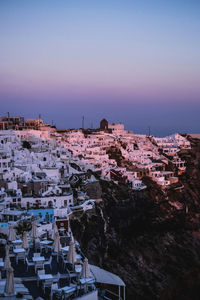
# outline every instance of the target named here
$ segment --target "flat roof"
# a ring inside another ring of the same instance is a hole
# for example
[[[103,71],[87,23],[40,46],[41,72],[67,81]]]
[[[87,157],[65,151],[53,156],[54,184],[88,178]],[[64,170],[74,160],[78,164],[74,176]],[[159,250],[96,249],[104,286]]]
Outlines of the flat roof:
[[[125,286],[125,284],[120,277],[99,267],[98,266],[90,265],[89,265],[92,273],[95,278],[96,282],[101,283],[108,284],[112,285]]]

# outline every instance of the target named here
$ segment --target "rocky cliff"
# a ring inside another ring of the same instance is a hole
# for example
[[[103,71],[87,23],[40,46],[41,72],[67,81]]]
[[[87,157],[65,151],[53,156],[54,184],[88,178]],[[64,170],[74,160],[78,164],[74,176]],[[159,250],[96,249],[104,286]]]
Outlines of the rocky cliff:
[[[127,285],[127,299],[199,299],[200,295],[200,141],[192,139],[192,150],[182,152],[181,156],[187,163],[186,173],[180,176],[178,185],[164,191],[148,178],[144,179],[147,189],[139,192],[132,191],[126,185],[117,185],[112,182],[100,181],[103,201],[97,204],[93,212],[83,214],[81,217],[73,219],[71,224],[75,237],[79,241],[83,251],[91,262],[119,275]]]

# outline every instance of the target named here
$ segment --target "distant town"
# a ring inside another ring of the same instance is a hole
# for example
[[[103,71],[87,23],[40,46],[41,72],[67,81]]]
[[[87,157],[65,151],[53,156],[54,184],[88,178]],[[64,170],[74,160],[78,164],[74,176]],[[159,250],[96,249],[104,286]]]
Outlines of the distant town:
[[[105,285],[108,294],[110,285],[117,286],[116,295],[121,294],[125,300],[125,284],[119,277],[95,266],[88,265],[87,259],[82,252],[79,243],[74,239],[69,220],[78,213],[92,210],[97,202],[101,201],[101,194],[96,187],[99,180],[112,181],[117,184],[126,184],[130,189],[140,192],[146,189],[145,179],[150,178],[164,190],[170,188],[179,188],[179,176],[186,171],[185,161],[180,158],[180,153],[191,148],[190,142],[187,137],[177,133],[167,137],[161,138],[134,133],[125,129],[123,124],[111,124],[105,119],[101,120],[98,129],[59,129],[44,123],[41,118],[24,120],[24,117],[13,117],[9,116],[0,118],[0,225],[1,244],[6,247],[6,251],[2,250],[2,278],[8,276],[8,271],[13,272],[19,280],[15,285],[27,299],[32,299],[36,296],[50,297],[54,297],[54,293],[60,295],[57,299],[61,299],[63,293],[73,299],[106,299],[100,296],[105,290]],[[35,287],[39,285],[37,296],[23,282],[31,282]],[[15,291],[7,289],[4,294],[11,295]],[[82,298],[85,294],[87,298]]]
[[[106,119],[101,120],[100,125],[98,129],[59,129],[44,123],[41,118],[24,120],[24,117],[11,117],[9,116],[0,118],[0,124],[2,144],[3,149],[9,148],[9,152],[6,155],[7,159],[5,161],[1,159],[0,169],[3,173],[3,180],[7,173],[11,169],[22,169],[20,165],[20,157],[23,157],[22,165],[29,165],[30,173],[35,171],[32,165],[36,164],[39,171],[45,173],[48,178],[59,180],[62,172],[62,176],[84,172],[90,170],[100,176],[104,179],[119,182],[129,183],[133,189],[144,189],[145,185],[141,182],[144,176],[148,176],[164,188],[170,185],[178,182],[178,176],[185,172],[185,163],[179,156],[179,151],[191,148],[189,140],[183,135],[176,133],[170,136],[162,138],[140,134],[135,134],[131,131],[124,130],[124,124],[109,124]],[[24,142],[30,150],[20,148]],[[24,172],[27,173],[27,167],[24,167]],[[47,172],[46,168],[51,168],[51,171]],[[16,152],[16,142],[19,146]],[[74,170],[72,164],[77,167]],[[11,141],[7,145],[7,141]]]

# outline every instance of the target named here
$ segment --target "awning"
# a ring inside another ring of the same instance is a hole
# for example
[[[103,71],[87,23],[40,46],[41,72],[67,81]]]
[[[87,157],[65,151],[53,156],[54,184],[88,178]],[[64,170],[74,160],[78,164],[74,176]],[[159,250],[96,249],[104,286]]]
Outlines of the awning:
[[[97,283],[101,283],[120,286],[125,286],[125,284],[120,277],[112,273],[98,267],[93,265],[89,265],[90,267],[90,269]]]

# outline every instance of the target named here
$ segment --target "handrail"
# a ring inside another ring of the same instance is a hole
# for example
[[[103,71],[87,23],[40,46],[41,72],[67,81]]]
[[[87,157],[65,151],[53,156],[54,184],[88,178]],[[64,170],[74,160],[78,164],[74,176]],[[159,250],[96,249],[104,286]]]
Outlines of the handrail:
[[[120,299],[119,296],[119,295],[107,289],[105,289],[106,291],[107,292],[112,295],[116,296],[117,298],[118,299],[122,300],[123,299],[120,295]]]

